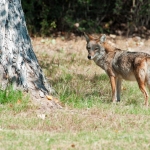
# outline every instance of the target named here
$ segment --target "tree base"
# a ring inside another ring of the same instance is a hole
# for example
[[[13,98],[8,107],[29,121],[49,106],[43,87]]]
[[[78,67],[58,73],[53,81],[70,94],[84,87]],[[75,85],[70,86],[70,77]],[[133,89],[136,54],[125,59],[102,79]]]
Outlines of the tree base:
[[[49,100],[45,94],[42,98],[40,95],[33,95],[33,93],[32,93],[30,98],[34,105],[37,106],[40,112],[47,113],[51,111],[53,109],[62,109],[63,107],[59,99],[56,98],[51,96],[53,98]]]

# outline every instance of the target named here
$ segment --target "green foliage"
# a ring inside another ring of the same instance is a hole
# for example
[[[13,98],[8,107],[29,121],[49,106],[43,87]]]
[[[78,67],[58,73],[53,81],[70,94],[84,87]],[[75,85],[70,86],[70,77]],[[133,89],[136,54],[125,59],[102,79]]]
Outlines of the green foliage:
[[[102,0],[98,1],[94,0],[80,0],[74,1],[68,0],[62,1],[64,0],[48,0],[50,1],[44,0],[31,0],[33,1],[26,0],[22,0],[23,9],[25,13],[28,29],[31,34],[39,33],[42,35],[48,35],[53,32],[58,31],[67,31],[71,32],[80,33],[84,31],[93,32],[109,32],[113,29],[115,25],[120,26],[121,22],[127,25],[131,22],[136,26],[143,26],[150,27],[150,0],[142,0],[138,1],[130,0],[126,1],[118,0],[109,1],[111,0]],[[77,22],[79,25],[77,28],[75,25]]]

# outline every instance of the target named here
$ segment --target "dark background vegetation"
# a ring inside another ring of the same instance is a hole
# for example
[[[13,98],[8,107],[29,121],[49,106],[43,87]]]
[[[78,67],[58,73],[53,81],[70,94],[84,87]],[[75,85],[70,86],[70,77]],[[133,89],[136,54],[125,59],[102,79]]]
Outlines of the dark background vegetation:
[[[26,19],[27,23],[28,29],[31,35],[33,34],[46,35],[48,36],[53,33],[73,32],[79,35],[84,31],[91,33],[101,33],[103,32],[108,33],[112,33],[120,35],[130,35],[135,33],[144,34],[148,34],[150,31],[147,29],[150,29],[150,0],[22,0],[22,4]]]

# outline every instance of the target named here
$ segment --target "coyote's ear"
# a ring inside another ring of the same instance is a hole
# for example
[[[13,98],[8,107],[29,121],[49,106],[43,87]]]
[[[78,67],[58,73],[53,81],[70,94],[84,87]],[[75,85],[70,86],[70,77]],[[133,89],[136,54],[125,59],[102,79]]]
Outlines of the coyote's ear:
[[[102,43],[106,41],[106,35],[104,35],[106,34],[102,35],[100,39],[100,43]]]
[[[84,36],[87,42],[88,42],[93,39],[93,37],[89,35],[84,32]]]
[[[87,42],[91,41],[90,40],[89,36],[84,32],[84,36]]]

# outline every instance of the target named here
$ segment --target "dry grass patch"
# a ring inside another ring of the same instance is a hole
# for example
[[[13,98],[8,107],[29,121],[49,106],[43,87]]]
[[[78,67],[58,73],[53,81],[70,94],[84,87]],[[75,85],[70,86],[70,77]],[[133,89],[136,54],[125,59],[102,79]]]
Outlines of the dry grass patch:
[[[0,116],[2,120],[0,123],[1,128],[0,131],[0,146],[5,149],[34,149],[55,149],[53,150],[62,149],[68,150],[71,149],[87,149],[91,150],[104,149],[124,149],[128,146],[129,149],[149,149],[149,144],[150,136],[147,131],[150,129],[150,122],[148,121],[150,118],[148,115],[121,114],[115,113],[115,108],[119,106],[109,106],[109,110],[105,108],[99,108],[83,109],[81,110],[77,109],[69,110],[71,109],[61,110],[53,110],[50,114],[46,114],[45,119],[38,118],[36,113],[32,113],[23,117],[21,113],[16,115],[6,114]]]

